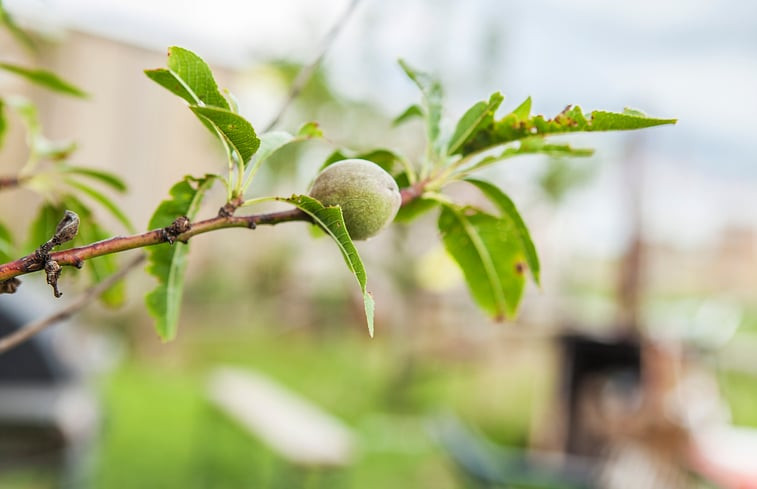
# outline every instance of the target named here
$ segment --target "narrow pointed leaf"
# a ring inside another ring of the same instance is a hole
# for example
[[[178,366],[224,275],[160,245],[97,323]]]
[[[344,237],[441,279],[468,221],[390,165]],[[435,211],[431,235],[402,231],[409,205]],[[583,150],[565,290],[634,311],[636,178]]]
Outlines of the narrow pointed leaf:
[[[474,185],[496,206],[501,213],[501,217],[510,219],[520,239],[524,255],[534,280],[538,285],[540,282],[540,265],[538,255],[535,247],[531,238],[530,233],[525,223],[512,200],[500,189],[496,186],[488,182],[474,179],[467,179],[466,181]]]
[[[146,296],[147,309],[155,319],[155,327],[158,334],[164,341],[173,340],[177,331],[182,296],[184,276],[187,263],[188,244],[175,241],[172,245],[162,244],[150,248],[148,254],[149,262],[146,270],[158,279],[158,286]],[[188,177],[171,187],[170,198],[160,204],[151,218],[149,225],[151,229],[163,228],[172,224],[177,217],[185,216],[193,220],[205,193],[212,183],[212,178],[195,179]]]
[[[481,101],[477,103],[468,110],[459,121],[449,143],[448,150],[449,155],[455,154],[460,148],[479,128],[493,120],[494,114],[504,99],[501,93],[497,92],[492,94],[488,102]]]
[[[311,139],[315,139],[324,137],[323,131],[318,122],[311,121],[304,124],[298,129],[297,134],[297,139],[300,140]]]
[[[604,111],[593,111],[586,117],[579,106],[569,106],[559,114],[549,120],[541,115],[530,116],[524,117],[525,107],[521,106],[513,112],[496,121],[492,120],[482,125],[458,148],[456,153],[463,156],[509,142],[536,136],[575,132],[589,132],[639,129],[661,125],[676,123],[677,119],[665,119],[649,117],[639,111],[627,109],[621,113],[616,113]]]
[[[482,168],[519,155],[532,154],[541,154],[553,157],[586,157],[594,155],[594,150],[589,148],[575,148],[568,144],[560,144],[547,143],[544,137],[538,136],[523,139],[512,144],[516,146],[508,147],[499,154],[487,156],[477,161],[469,166],[463,168],[465,174],[469,174]]]
[[[29,50],[32,52],[36,52],[37,48],[36,44],[29,34],[18,26],[14,19],[7,11],[3,5],[2,1],[0,1],[0,23],[22,44]]]
[[[190,106],[190,109],[197,115],[212,125],[223,137],[240,159],[240,163],[246,167],[252,156],[260,146],[260,141],[257,137],[253,127],[245,118],[226,109],[212,107]]]
[[[439,154],[440,136],[441,132],[440,127],[442,111],[442,102],[443,94],[441,85],[437,79],[430,75],[410,67],[403,59],[398,62],[406,74],[416,85],[421,91],[423,98],[423,114],[426,120],[428,142],[434,150]]]
[[[16,254],[12,236],[8,228],[0,222],[0,263],[5,263],[13,260]]]
[[[112,189],[122,193],[126,191],[127,187],[123,180],[118,176],[110,172],[85,167],[71,166],[62,166],[58,169],[63,173],[76,175],[86,177],[104,184]]]
[[[474,300],[485,312],[498,320],[515,316],[521,298],[525,282],[523,267],[525,258],[520,240],[514,227],[510,220],[497,217],[475,209],[444,205],[440,214],[438,225],[445,248],[462,269],[467,284]]]
[[[229,103],[219,90],[211,70],[204,60],[191,51],[174,45],[168,49],[167,69],[145,70],[146,75],[154,81],[170,91],[184,99],[192,105],[202,105],[216,107],[231,110]]]
[[[45,202],[38,208],[36,217],[32,221],[28,228],[26,241],[24,245],[24,255],[32,252],[51,238],[57,225],[65,209],[64,209],[49,202]]]
[[[341,209],[337,206],[323,206],[318,200],[302,195],[293,195],[292,197],[280,199],[297,207],[310,216],[316,224],[324,230],[334,241],[338,246],[348,267],[355,277],[361,289],[363,296],[366,318],[370,336],[374,335],[374,310],[375,306],[373,298],[366,289],[367,279],[366,271],[356,248],[346,229]]]
[[[418,104],[413,104],[404,111],[392,121],[392,126],[398,126],[415,118],[423,118],[424,114],[423,110]]]
[[[157,68],[159,69],[144,70],[144,73],[152,80],[192,105],[197,104],[201,101],[187,86],[176,73],[164,68]]]
[[[128,217],[111,199],[101,192],[87,184],[78,181],[71,178],[65,178],[64,181],[70,186],[78,190],[98,203],[104,208],[124,226],[128,232],[132,233],[136,232]]]
[[[88,96],[87,93],[69,82],[64,80],[54,73],[46,70],[28,68],[8,63],[0,63],[0,68],[6,71],[20,76],[31,82],[51,90],[68,95],[84,98]]]
[[[529,96],[515,109],[511,113],[520,119],[527,119],[530,115],[532,103],[531,97]]]

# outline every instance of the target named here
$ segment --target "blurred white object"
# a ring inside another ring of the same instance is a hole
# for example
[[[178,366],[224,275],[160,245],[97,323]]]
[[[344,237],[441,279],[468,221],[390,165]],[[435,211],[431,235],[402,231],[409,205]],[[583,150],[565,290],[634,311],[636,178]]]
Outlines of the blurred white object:
[[[219,368],[212,373],[209,382],[209,398],[227,414],[289,461],[303,466],[339,466],[348,464],[351,460],[355,445],[352,433],[343,423],[306,400],[261,374],[252,371],[230,368]]]
[[[757,489],[757,465],[755,465],[755,454],[757,454],[757,430],[740,427],[723,426],[719,428],[714,428],[695,433],[694,444],[692,455],[695,470],[707,476],[721,487],[728,489]]]

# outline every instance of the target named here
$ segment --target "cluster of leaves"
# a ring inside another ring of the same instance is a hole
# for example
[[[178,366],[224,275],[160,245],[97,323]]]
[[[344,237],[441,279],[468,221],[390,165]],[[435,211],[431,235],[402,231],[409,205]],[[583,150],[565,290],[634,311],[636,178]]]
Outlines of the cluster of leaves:
[[[245,197],[261,165],[275,152],[290,143],[323,136],[315,123],[304,124],[296,134],[280,131],[271,131],[259,137],[248,120],[239,114],[234,98],[228,90],[220,90],[208,65],[195,53],[179,47],[171,47],[168,51],[167,67],[144,71],[149,78],[187,102],[189,108],[212,134],[217,137],[227,156],[227,174],[213,173],[200,178],[186,177],[171,188],[170,198],[161,203],[151,218],[150,228],[168,227],[179,215],[194,218],[207,190],[214,181],[221,181],[226,188],[227,202],[233,209],[275,199],[287,202],[301,209],[333,238],[359,283],[365,297],[366,313],[371,331],[373,319],[373,300],[366,291],[365,272],[356,249],[346,232],[340,208],[326,208],[314,199],[301,195],[284,198],[273,197],[249,199]],[[155,318],[157,332],[165,340],[173,338],[177,331],[183,278],[187,263],[188,243],[175,243],[171,248],[155,247],[150,252],[147,270],[158,279],[158,287],[148,294],[146,300],[148,309]]]
[[[123,181],[112,173],[71,163],[76,147],[72,141],[53,141],[45,136],[35,104],[27,98],[17,95],[3,95],[0,99],[0,149],[8,126],[6,111],[14,110],[25,126],[28,151],[27,162],[13,175],[4,175],[5,181],[12,181],[14,186],[38,193],[44,201],[30,227],[27,240],[22,243],[17,242],[8,228],[0,221],[0,262],[10,261],[21,254],[29,253],[48,240],[66,209],[76,212],[79,216],[81,224],[79,234],[75,240],[67,244],[67,247],[95,242],[113,235],[99,223],[92,206],[99,207],[112,215],[127,231],[135,232],[127,216],[109,197],[108,192],[124,193],[127,189]],[[87,94],[75,85],[44,69],[32,68],[0,60],[0,70],[19,77],[33,84],[60,94],[86,99]],[[36,46],[32,38],[16,25],[0,1],[0,23],[24,46],[34,53]],[[113,255],[94,259],[88,269],[92,280],[98,282],[116,270],[117,263]],[[100,296],[107,305],[119,305],[123,300],[123,286],[116,285]]]
[[[418,116],[424,120],[427,139],[426,155],[418,164],[387,148],[357,154],[346,149],[337,150],[324,162],[323,167],[347,158],[363,158],[374,162],[392,174],[401,188],[412,187],[422,194],[403,207],[397,220],[408,221],[435,208],[439,209],[438,225],[442,241],[448,252],[460,266],[475,302],[492,317],[499,319],[515,315],[522,296],[528,269],[535,283],[539,283],[540,268],[538,256],[528,230],[515,205],[503,190],[491,182],[470,178],[471,174],[485,167],[521,154],[543,154],[553,156],[589,156],[593,150],[548,141],[547,136],[566,132],[625,130],[674,123],[674,119],[658,119],[630,109],[618,113],[595,111],[586,116],[579,107],[569,107],[551,119],[531,114],[531,98],[527,99],[504,117],[496,119],[495,114],[505,97],[495,92],[488,100],[475,103],[460,119],[451,135],[442,130],[442,87],[436,79],[401,62],[402,68],[420,90],[423,103],[409,107],[394,122],[398,124]],[[173,46],[169,50],[168,67],[145,71],[149,78],[189,103],[189,108],[222,144],[228,157],[228,175],[207,176],[202,179],[187,178],[172,188],[170,199],[161,204],[150,223],[152,227],[168,226],[179,215],[191,216],[213,176],[226,184],[228,201],[249,205],[265,200],[276,199],[294,205],[305,213],[334,240],[361,287],[369,330],[373,334],[373,300],[366,290],[366,273],[357,250],[345,229],[341,211],[338,207],[326,207],[316,200],[304,195],[243,200],[258,168],[274,152],[292,142],[322,136],[316,124],[307,124],[295,135],[277,130],[257,136],[251,124],[239,115],[229,91],[220,92],[207,65],[195,53]],[[148,296],[148,306],[157,319],[158,332],[165,340],[175,336],[181,297],[181,279],[186,265],[184,244],[178,244],[172,249],[154,248],[148,269],[159,279],[159,287]],[[441,191],[455,181],[465,181],[477,188],[492,204],[493,212],[453,201]]]
[[[503,190],[493,183],[471,178],[471,173],[518,155],[539,154],[555,157],[579,157],[594,154],[592,149],[574,148],[568,144],[550,142],[547,136],[565,133],[640,129],[659,125],[676,123],[674,119],[652,118],[639,111],[627,109],[620,113],[593,111],[587,117],[579,106],[570,106],[552,118],[531,114],[531,97],[497,120],[496,113],[505,98],[498,92],[470,107],[458,121],[452,134],[446,136],[441,126],[442,88],[436,79],[401,62],[401,67],[422,92],[422,104],[410,106],[394,122],[399,124],[417,116],[424,120],[427,134],[427,152],[417,175],[406,175],[406,167],[398,171],[398,181],[422,181],[426,191],[418,201],[406,208],[400,217],[409,219],[439,206],[438,228],[445,248],[461,268],[474,300],[483,310],[496,319],[511,317],[517,312],[525,284],[525,274],[527,267],[535,283],[539,285],[540,269],[538,256],[528,230],[515,205]],[[452,202],[441,190],[454,181],[464,181],[476,187],[495,209],[494,213],[463,203]]]

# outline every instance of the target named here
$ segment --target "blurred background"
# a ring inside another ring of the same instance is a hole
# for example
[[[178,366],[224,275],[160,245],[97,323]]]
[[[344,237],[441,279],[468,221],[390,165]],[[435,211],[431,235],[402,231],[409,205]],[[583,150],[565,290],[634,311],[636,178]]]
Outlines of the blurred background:
[[[115,311],[94,304],[86,313],[36,339],[28,361],[45,363],[38,376],[19,379],[10,359],[0,365],[0,488],[253,487],[756,487],[757,419],[757,144],[753,114],[757,112],[757,4],[735,0],[539,1],[358,1],[316,72],[277,127],[293,131],[305,121],[318,120],[327,138],[286,147],[264,168],[253,189],[259,195],[303,193],[319,166],[334,149],[388,147],[416,159],[424,152],[423,127],[415,121],[394,129],[390,121],[420,97],[397,64],[398,57],[439,77],[445,89],[446,116],[450,125],[471,105],[500,89],[509,111],[530,94],[534,112],[552,116],[569,104],[618,111],[629,105],[658,117],[678,117],[678,125],[628,133],[570,135],[571,144],[596,148],[595,157],[567,160],[525,156],[495,167],[487,174],[512,196],[530,227],[543,264],[542,288],[529,285],[519,318],[496,324],[474,307],[461,277],[439,243],[433,214],[359,244],[377,305],[376,338],[365,333],[361,300],[336,248],[298,224],[208,234],[193,240],[178,339],[163,345],[155,334],[142,302],[153,281],[141,271],[129,276],[127,305]],[[163,66],[168,45],[191,48],[211,65],[219,83],[237,96],[241,113],[261,130],[276,116],[299,69],[317,57],[327,34],[352,2],[5,0],[4,6],[43,48],[33,56],[4,32],[0,37],[1,61],[49,68],[92,94],[88,100],[62,98],[0,73],[2,94],[24,94],[37,103],[47,136],[77,141],[74,162],[115,172],[124,178],[131,191],[115,198],[140,230],[176,180],[225,168],[224,154],[182,103],[143,76],[142,70]],[[62,301],[53,302],[41,276],[27,276],[17,296],[0,295],[5,320],[22,324],[75,298],[78,283],[67,270]],[[3,220],[22,241],[40,200],[28,191],[0,192]],[[0,158],[0,175],[13,175],[25,159],[24,131],[18,117],[8,114],[9,128]],[[225,197],[216,187],[200,216],[213,216]],[[56,388],[34,390],[40,377]],[[103,215],[115,234],[127,232]]]

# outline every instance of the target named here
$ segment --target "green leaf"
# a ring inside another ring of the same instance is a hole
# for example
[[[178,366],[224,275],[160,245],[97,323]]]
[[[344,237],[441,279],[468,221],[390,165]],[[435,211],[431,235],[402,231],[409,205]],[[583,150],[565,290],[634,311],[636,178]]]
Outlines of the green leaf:
[[[37,216],[32,220],[27,233],[27,240],[24,247],[25,254],[31,253],[51,238],[55,230],[58,223],[63,215],[64,209],[49,202],[45,202],[37,211]]]
[[[83,176],[100,182],[121,193],[125,192],[127,190],[127,186],[120,177],[110,172],[90,168],[75,166],[61,166],[58,170],[62,173]]]
[[[392,121],[392,126],[398,126],[414,118],[423,118],[424,114],[423,110],[418,104],[413,104],[404,111]]]
[[[176,336],[182,296],[183,281],[187,263],[188,243],[176,242],[171,245],[163,244],[149,248],[147,271],[158,279],[158,286],[145,297],[148,310],[156,320],[155,329],[164,342],[172,339]],[[177,217],[185,216],[191,220],[196,214],[204,194],[213,182],[212,176],[198,179],[187,177],[170,188],[170,198],[161,202],[148,224],[151,229],[163,228],[172,224]]]
[[[176,95],[183,99],[191,105],[199,104],[200,100],[188,87],[180,78],[176,73],[164,68],[157,68],[159,69],[143,70],[147,77]]]
[[[225,109],[231,111],[231,107],[225,97],[221,94],[215,81],[211,70],[204,60],[189,50],[180,47],[174,46],[168,49],[167,69],[145,70],[145,74],[154,81],[185,100],[191,105],[205,105]]]
[[[13,239],[10,230],[1,223],[0,224],[0,263],[5,263],[13,260],[16,254],[15,248],[13,244]]]
[[[537,181],[545,194],[552,203],[558,203],[567,195],[569,191],[586,183],[595,173],[596,167],[592,166],[578,166],[559,158],[554,158],[547,166]]]
[[[128,217],[111,199],[101,192],[94,188],[86,184],[70,178],[64,178],[65,183],[87,195],[101,205],[108,211],[125,227],[128,232],[132,233],[136,232]]]
[[[3,6],[2,1],[0,1],[0,24],[3,24],[14,37],[28,49],[33,52],[36,52],[37,46],[31,37],[22,29],[18,26],[12,17]]]
[[[439,202],[433,199],[425,199],[421,197],[413,200],[406,204],[401,206],[395,218],[394,222],[406,223],[415,219],[438,206]]]
[[[194,105],[189,107],[197,116],[211,124],[223,137],[239,158],[241,164],[245,167],[252,156],[258,149],[260,142],[251,124],[241,116],[226,109],[214,107],[203,107]]]
[[[575,132],[588,132],[622,130],[631,130],[676,123],[677,119],[663,119],[649,117],[639,111],[627,109],[621,113],[615,113],[604,111],[593,111],[586,117],[579,106],[569,106],[555,117],[548,119],[541,115],[525,116],[528,99],[519,108],[497,121],[489,120],[479,126],[475,132],[468,137],[464,143],[456,148],[455,153],[463,156],[513,141],[536,136]]]
[[[527,119],[530,115],[532,103],[531,97],[529,96],[515,109],[511,113],[520,119]]]
[[[56,74],[46,70],[25,68],[20,66],[8,63],[0,63],[0,68],[8,72],[21,76],[31,82],[60,93],[78,97],[88,97],[87,93],[70,83],[60,78]]]
[[[362,292],[367,323],[370,336],[373,337],[374,331],[374,301],[370,293],[366,291],[367,276],[358,252],[346,229],[341,209],[337,206],[325,207],[317,200],[304,195],[293,195],[292,197],[280,199],[297,207],[310,216],[316,224],[324,230],[337,244],[348,267],[357,280]]]
[[[348,156],[344,151],[340,150],[336,150],[331,153],[320,167],[318,171],[321,171],[332,164],[345,159],[351,158],[351,156]]]
[[[302,125],[297,132],[297,140],[311,139],[322,138],[324,135],[319,123],[314,121],[312,122],[308,122]]]
[[[61,217],[65,208],[77,213],[80,219],[79,231],[75,239],[70,245],[75,246],[92,243],[108,238],[112,235],[98,223],[88,206],[72,195],[67,195],[62,198],[62,204],[57,210],[57,220]],[[118,265],[116,255],[110,254],[88,260],[83,266],[95,284],[100,282],[117,271]],[[100,299],[106,306],[115,307],[122,305],[125,299],[125,286],[123,281],[119,281],[100,295]],[[53,224],[53,228],[48,230],[50,237],[55,228]]]
[[[442,102],[443,94],[441,85],[438,80],[426,73],[416,70],[408,65],[403,59],[398,62],[406,74],[416,85],[421,91],[423,98],[424,115],[426,120],[427,132],[429,143],[436,153],[440,154],[440,126],[442,111]]]
[[[567,144],[557,144],[547,143],[544,137],[540,136],[526,138],[516,142],[514,146],[508,147],[499,154],[487,156],[462,169],[462,174],[468,174],[506,159],[520,155],[531,154],[541,154],[553,157],[586,157],[594,155],[594,150],[587,148],[575,148]]]
[[[494,216],[472,208],[459,208],[450,204],[445,204],[439,216],[438,225],[446,249],[462,269],[467,284],[476,303],[491,316],[498,320],[515,315],[522,295],[525,281],[523,270],[524,258],[520,239],[511,221]]]
[[[538,285],[540,282],[540,265],[538,255],[527,227],[516,207],[512,200],[500,189],[496,186],[488,182],[474,179],[467,179],[466,181],[474,185],[498,208],[501,213],[500,217],[510,219],[520,239],[524,254],[534,280]]]
[[[504,99],[501,93],[497,92],[492,94],[488,102],[480,101],[467,110],[458,123],[449,143],[448,150],[449,155],[455,154],[468,139],[485,124],[490,123],[493,119],[494,114]]]

